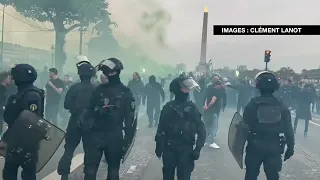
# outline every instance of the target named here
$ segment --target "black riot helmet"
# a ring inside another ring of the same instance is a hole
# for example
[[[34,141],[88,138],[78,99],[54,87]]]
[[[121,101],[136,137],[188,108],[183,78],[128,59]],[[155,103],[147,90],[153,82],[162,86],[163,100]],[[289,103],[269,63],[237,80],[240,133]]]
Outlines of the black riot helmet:
[[[108,59],[102,60],[95,68],[98,72],[100,69],[103,73],[103,74],[107,76],[107,77],[112,76],[115,74],[120,74],[120,72],[124,69],[123,65],[121,61],[115,58],[110,58]]]
[[[78,75],[81,76],[90,77],[90,78],[94,76],[95,74],[95,69],[89,62],[85,61],[82,61],[76,64],[78,72]]]
[[[260,90],[262,92],[268,92],[272,93],[277,90],[279,89],[279,83],[275,75],[272,73],[268,71],[263,71],[259,73],[258,73],[255,78],[256,84],[256,88]]]
[[[179,77],[172,80],[169,86],[169,91],[174,94],[177,95],[181,93],[186,94],[187,94],[191,91],[195,89],[200,90],[200,86],[191,78],[187,77]]]
[[[24,83],[33,83],[37,78],[37,72],[34,67],[28,64],[16,64],[11,70],[11,74],[13,79],[14,79],[16,85],[18,85]]]

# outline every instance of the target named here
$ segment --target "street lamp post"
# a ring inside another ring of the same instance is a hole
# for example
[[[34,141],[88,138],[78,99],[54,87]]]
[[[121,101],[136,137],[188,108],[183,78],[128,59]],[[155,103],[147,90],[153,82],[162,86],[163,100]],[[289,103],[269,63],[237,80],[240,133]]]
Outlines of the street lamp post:
[[[52,61],[51,63],[52,69],[55,65],[54,61],[55,55],[55,48],[53,44],[51,47],[51,54],[52,58],[51,61]]]
[[[83,36],[87,30],[87,28],[82,26],[81,26],[79,30],[80,35],[79,50],[79,55],[82,55],[83,53]]]
[[[5,7],[3,4],[2,17],[2,30],[1,35],[2,33],[1,48],[1,55],[0,60],[0,64],[3,68],[4,63],[3,65],[4,57],[4,51],[3,53],[4,49],[4,27],[5,23],[4,25],[5,21],[4,23],[5,19]]]

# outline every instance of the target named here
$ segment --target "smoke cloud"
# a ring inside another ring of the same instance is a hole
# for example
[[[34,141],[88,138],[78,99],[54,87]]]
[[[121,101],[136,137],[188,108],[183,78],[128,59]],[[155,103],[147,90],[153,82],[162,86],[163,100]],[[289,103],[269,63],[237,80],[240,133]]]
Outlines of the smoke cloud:
[[[122,52],[129,52],[129,56],[134,63],[142,63],[146,62],[146,59],[155,61],[161,64],[174,64],[179,58],[178,53],[168,44],[167,31],[172,19],[172,15],[165,7],[161,0],[110,0],[108,10],[111,14],[110,16],[111,20],[117,23],[119,27],[113,28],[113,34],[120,45],[125,50]],[[50,50],[51,45],[54,44],[55,35],[54,32],[46,31],[47,29],[53,29],[52,23],[41,23],[24,17],[17,12],[11,7],[6,8],[7,13],[13,16],[13,17],[6,15],[5,26],[5,42],[43,49]],[[79,32],[76,30],[67,34],[65,49],[68,54],[78,55],[79,49]],[[84,42],[83,49],[84,54],[88,54],[88,49],[86,44],[91,38],[97,36],[89,31],[84,34],[83,41]]]
[[[165,7],[160,0],[118,0],[116,1],[110,1],[109,11],[111,12],[111,19],[116,22],[120,26],[114,30],[114,35],[121,45],[123,47],[135,52],[139,56],[144,56],[144,58],[149,58],[156,61],[160,63],[167,63],[171,61],[167,59],[177,59],[177,54],[174,49],[169,46],[167,42],[167,31],[172,19],[172,15]]]

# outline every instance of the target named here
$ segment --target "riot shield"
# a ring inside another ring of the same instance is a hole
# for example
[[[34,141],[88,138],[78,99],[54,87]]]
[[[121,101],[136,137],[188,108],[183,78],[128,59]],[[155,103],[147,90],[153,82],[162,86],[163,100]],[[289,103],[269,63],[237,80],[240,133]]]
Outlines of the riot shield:
[[[6,148],[3,149],[0,153],[1,155],[6,157],[7,160],[15,162],[23,167],[32,168],[36,167],[36,172],[39,172],[47,163],[51,158],[60,145],[64,138],[65,132],[49,122],[38,116],[30,111],[25,110],[20,113],[18,117],[12,126],[7,131],[4,135],[2,141]]]
[[[241,115],[237,112],[234,115],[232,120],[230,124],[228,136],[228,143],[229,149],[233,155],[235,159],[239,165],[242,170],[243,168],[243,158],[244,148],[247,138],[249,134],[249,127],[245,124]]]
[[[122,159],[122,162],[123,164],[129,155],[134,145],[135,139],[136,139],[137,127],[137,115],[132,125],[132,127],[134,131],[133,138],[130,145],[128,147],[125,151]]]

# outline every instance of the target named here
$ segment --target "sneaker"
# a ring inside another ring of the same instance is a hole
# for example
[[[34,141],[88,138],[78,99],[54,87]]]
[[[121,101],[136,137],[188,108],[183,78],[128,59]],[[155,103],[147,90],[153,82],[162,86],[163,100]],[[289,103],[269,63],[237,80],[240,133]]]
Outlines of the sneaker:
[[[308,136],[306,131],[304,134],[305,138],[306,137]]]
[[[210,143],[210,147],[216,149],[220,149],[220,148],[216,143],[212,143],[211,145]]]
[[[148,128],[152,128],[153,126],[153,124],[149,123]]]

